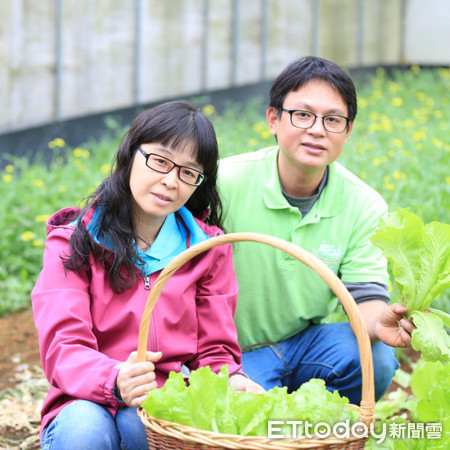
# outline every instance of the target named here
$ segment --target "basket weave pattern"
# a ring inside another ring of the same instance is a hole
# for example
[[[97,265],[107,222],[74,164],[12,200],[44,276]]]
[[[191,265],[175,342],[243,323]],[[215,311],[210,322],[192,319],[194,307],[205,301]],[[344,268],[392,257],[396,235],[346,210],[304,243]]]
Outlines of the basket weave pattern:
[[[364,321],[352,297],[339,278],[319,259],[300,247],[281,239],[256,233],[232,233],[214,237],[195,245],[175,257],[160,274],[150,292],[140,324],[137,361],[145,361],[151,315],[154,307],[165,284],[170,278],[183,264],[203,252],[219,245],[245,241],[261,243],[277,248],[302,262],[316,272],[328,285],[341,302],[357,340],[361,362],[362,380],[362,399],[359,407],[351,405],[359,410],[359,420],[367,425],[372,423],[375,404],[374,397],[373,365],[370,341]],[[171,449],[176,450],[191,449],[290,449],[312,448],[333,449],[363,449],[367,439],[358,437],[345,438],[339,439],[331,436],[327,438],[312,438],[300,437],[296,439],[269,439],[265,437],[228,435],[197,429],[151,417],[141,408],[138,413],[145,427],[150,449]]]

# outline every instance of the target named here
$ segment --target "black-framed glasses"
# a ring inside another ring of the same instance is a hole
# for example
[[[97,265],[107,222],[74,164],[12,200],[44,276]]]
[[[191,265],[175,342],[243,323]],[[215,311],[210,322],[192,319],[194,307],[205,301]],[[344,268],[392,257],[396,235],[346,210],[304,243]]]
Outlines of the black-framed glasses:
[[[137,148],[143,154],[146,159],[146,166],[157,172],[166,174],[170,172],[174,167],[178,168],[178,176],[180,180],[189,185],[198,186],[207,178],[202,172],[187,166],[182,166],[177,164],[166,157],[153,153],[147,153],[140,147]]]
[[[343,133],[347,128],[350,118],[341,115],[331,114],[323,116],[319,116],[310,111],[304,110],[289,110],[281,107],[280,109],[290,114],[291,123],[294,127],[304,129],[312,127],[315,123],[317,118],[321,118],[326,131],[333,133]]]

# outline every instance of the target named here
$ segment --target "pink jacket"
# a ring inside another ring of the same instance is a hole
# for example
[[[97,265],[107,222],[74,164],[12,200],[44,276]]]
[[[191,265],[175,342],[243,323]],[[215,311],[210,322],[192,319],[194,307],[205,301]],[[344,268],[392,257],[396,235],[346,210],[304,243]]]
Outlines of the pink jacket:
[[[129,354],[137,349],[139,324],[149,292],[159,273],[150,274],[150,288],[141,279],[130,289],[121,294],[114,294],[100,264],[93,263],[91,276],[64,269],[60,255],[69,253],[69,241],[74,228],[69,224],[79,212],[78,208],[66,208],[54,214],[47,223],[47,237],[42,270],[31,295],[35,323],[38,331],[42,365],[51,386],[42,409],[41,432],[64,406],[75,399],[85,399],[104,405],[114,414],[117,408],[124,406],[112,395],[118,371],[117,365],[127,360]],[[241,370],[241,355],[233,318],[236,306],[238,289],[233,268],[231,246],[221,245],[201,254],[181,267],[167,282],[152,315],[149,333],[148,350],[162,352],[162,359],[156,363],[156,380],[159,387],[163,385],[170,371],[179,372],[183,363],[192,370],[209,365],[217,373],[223,365],[228,364],[230,374]],[[205,233],[211,236],[222,232],[217,228],[196,220]]]

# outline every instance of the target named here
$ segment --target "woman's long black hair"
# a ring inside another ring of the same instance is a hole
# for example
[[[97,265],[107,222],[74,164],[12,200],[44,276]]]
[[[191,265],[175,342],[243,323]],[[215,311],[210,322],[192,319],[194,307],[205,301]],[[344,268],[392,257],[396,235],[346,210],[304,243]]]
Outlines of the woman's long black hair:
[[[222,206],[216,184],[217,179],[218,147],[214,129],[210,121],[189,102],[181,100],[165,103],[142,112],[133,122],[130,128],[123,138],[115,158],[111,175],[103,181],[92,195],[87,198],[86,205],[80,213],[80,219],[92,208],[101,207],[101,221],[96,235],[101,242],[107,242],[111,251],[95,243],[92,237],[85,229],[80,220],[71,238],[71,254],[64,258],[65,269],[89,272],[89,262],[90,254],[109,272],[111,287],[117,294],[134,285],[139,274],[136,268],[143,264],[137,253],[136,244],[138,237],[132,220],[134,204],[130,188],[130,173],[135,153],[141,144],[156,143],[167,146],[176,151],[186,148],[192,149],[196,161],[203,166],[206,179],[194,192],[185,205],[195,217],[202,219],[208,224],[222,228]]]

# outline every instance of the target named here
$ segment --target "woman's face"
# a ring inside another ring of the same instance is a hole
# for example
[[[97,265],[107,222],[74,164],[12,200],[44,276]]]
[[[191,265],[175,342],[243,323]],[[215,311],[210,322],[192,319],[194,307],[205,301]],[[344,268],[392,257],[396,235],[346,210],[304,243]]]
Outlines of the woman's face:
[[[134,203],[134,218],[137,223],[147,223],[153,225],[161,225],[169,214],[178,210],[187,202],[197,187],[185,183],[179,177],[179,167],[174,167],[169,173],[161,173],[151,169],[146,164],[146,158],[139,150],[135,153],[130,174],[130,187]],[[168,159],[177,164],[203,172],[203,168],[195,159],[189,146],[175,151],[170,148],[154,143],[140,145],[143,151],[148,154],[153,153]]]

